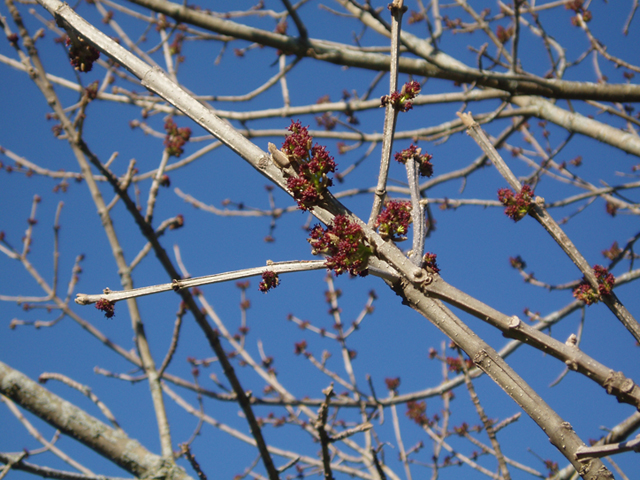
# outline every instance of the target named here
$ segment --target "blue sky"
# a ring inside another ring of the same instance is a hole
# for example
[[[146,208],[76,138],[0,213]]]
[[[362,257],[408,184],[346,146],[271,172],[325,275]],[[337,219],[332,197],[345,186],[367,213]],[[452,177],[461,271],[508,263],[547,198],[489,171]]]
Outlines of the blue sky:
[[[192,277],[264,265],[266,261],[313,259],[306,238],[307,213],[291,212],[277,219],[274,244],[263,242],[269,231],[270,217],[215,216],[186,204],[174,193],[176,188],[220,209],[226,198],[249,208],[269,209],[266,180],[226,148],[217,149],[182,170],[170,172],[171,186],[160,191],[154,224],[183,213],[186,227],[166,233],[161,242],[174,259],[174,244]],[[426,250],[437,253],[443,279],[504,313],[521,315],[525,307],[546,315],[572,302],[571,290],[549,291],[526,284],[509,265],[509,256],[521,255],[538,280],[560,285],[581,278],[578,271],[538,224],[529,217],[515,225],[500,209],[469,206],[446,210],[431,206],[437,229],[427,240]],[[69,317],[50,328],[8,327],[13,319],[51,321],[59,314],[38,308],[26,312],[14,302],[0,303],[0,360],[35,379],[43,372],[60,372],[89,387],[111,408],[125,430],[154,453],[160,449],[148,388],[145,382],[132,384],[93,373],[95,367],[122,373],[131,372],[132,366],[87,334]],[[36,175],[29,177],[0,170],[0,227],[6,242],[20,250],[35,194],[40,196],[29,261],[50,285],[53,272],[53,220],[60,201],[59,293],[64,297],[75,257],[83,253],[81,280],[73,293],[99,293],[104,288],[120,289],[118,272],[86,185],[71,181],[66,193],[53,191],[58,181]],[[378,295],[373,311],[347,342],[358,355],[353,364],[359,388],[368,393],[367,374],[380,397],[387,397],[384,378],[401,377],[400,394],[437,386],[442,380],[441,364],[428,358],[429,348],[439,349],[445,337],[427,321],[408,308],[376,277],[349,279],[344,276],[334,280],[343,293],[340,300],[343,322],[349,324],[359,315],[372,288]],[[268,355],[274,355],[279,381],[297,395],[318,398],[330,380],[294,351],[294,344],[304,339],[318,359],[326,349],[333,354],[327,365],[341,375],[346,375],[336,344],[286,321],[289,313],[332,332],[333,319],[326,313],[324,271],[284,275],[278,288],[265,296],[257,290],[258,279],[250,280],[247,349],[259,358],[258,339]],[[632,407],[617,403],[593,383],[576,374],[568,374],[557,387],[547,387],[565,369],[563,363],[525,346],[509,357],[508,361],[584,439],[595,438],[634,412]],[[66,141],[53,138],[45,100],[26,74],[1,64],[0,104],[3,111],[0,145],[50,171],[79,169]],[[234,41],[216,66],[220,45],[186,42],[179,77],[190,90],[203,95],[238,95],[253,90],[277,72],[276,54],[272,49],[252,49],[239,59],[232,51],[248,44]],[[115,150],[120,155],[111,168],[120,176],[133,158],[142,173],[156,168],[163,154],[162,140],[129,127],[130,120],[142,120],[137,107],[97,102],[89,106],[84,130],[86,142],[104,163]],[[583,203],[551,211],[556,220],[572,216],[562,227],[591,264],[607,264],[600,252],[617,240],[621,245],[637,233],[636,223],[624,212],[614,217],[607,215],[601,198],[573,217]],[[637,380],[637,345],[605,306],[587,308],[581,349],[611,368]],[[305,59],[288,76],[292,105],[310,105],[325,94],[337,102],[345,89],[363,94],[376,74]],[[621,184],[638,158],[576,135],[556,158],[559,163],[582,155],[584,164],[575,172],[592,183]],[[225,478],[238,474],[257,456],[254,450],[207,425],[192,448],[208,476]],[[544,472],[534,455],[567,464],[525,414],[500,435],[506,455]],[[612,54],[638,60],[628,47],[640,41],[636,21],[627,37],[620,33],[628,12],[618,2],[593,2],[593,30]],[[169,344],[179,298],[171,292],[139,300],[152,352],[160,364]],[[496,190],[507,185],[494,168],[486,167],[462,182],[446,182],[425,193],[430,198],[497,200]],[[352,20],[335,17],[312,1],[299,10],[311,37],[350,43],[359,30]],[[432,155],[436,175],[465,166],[481,152],[470,137],[459,133],[442,142],[420,142]],[[191,317],[186,316],[178,349],[168,372],[192,379],[187,357],[207,358],[213,355]],[[125,305],[118,305],[115,319],[107,320],[94,308],[74,306],[73,310],[127,350],[135,347]],[[0,295],[43,296],[42,290],[21,264],[0,254]],[[230,330],[235,331],[241,323],[240,292],[233,282],[201,289]],[[570,12],[561,9],[540,18],[567,50],[567,59],[574,60],[585,48],[587,40],[570,25]],[[5,406],[0,409],[0,452],[40,448]],[[398,129],[422,128],[454,119],[459,104],[420,107],[400,116]],[[521,411],[489,378],[477,380],[478,392],[489,417],[501,420]],[[128,261],[146,244],[121,201],[111,213]],[[48,72],[72,80],[76,77],[51,31],[37,45]],[[265,428],[265,435],[277,446],[315,455],[319,447],[295,427]],[[70,439],[64,437],[56,444],[97,473],[116,476],[128,475]],[[375,185],[380,146],[332,193]],[[175,449],[193,433],[198,421],[167,399]],[[150,253],[133,272],[136,287],[171,281]],[[483,43],[470,35],[447,35],[440,47],[473,66],[476,56],[465,47]],[[205,412],[247,433],[248,429],[235,404],[205,401]],[[414,459],[429,462],[431,442],[417,426],[404,420],[405,406],[398,407],[406,449],[423,440],[426,446]],[[282,102],[278,85],[249,104],[217,103],[214,108],[239,111],[280,107]],[[524,67],[542,75],[547,67],[544,50],[527,36],[520,51]],[[451,424],[478,423],[465,391],[457,389]],[[507,341],[497,331],[459,311],[460,317],[498,351]],[[101,419],[100,412],[84,396],[54,381],[46,387]],[[550,202],[580,191],[545,178],[535,191]],[[335,140],[325,142],[342,172],[361,158],[367,146],[339,156]],[[582,313],[577,311],[552,328],[552,336],[563,341],[578,329]],[[381,132],[384,112],[380,109],[358,113],[362,132]],[[615,291],[633,315],[640,311],[638,288],[632,283]],[[188,118],[175,117],[179,126],[190,126],[199,142],[188,145],[185,156],[213,141]],[[344,204],[366,219],[372,201],[369,194],[346,197]],[[590,59],[566,74],[570,80],[596,81]],[[261,392],[265,384],[254,374],[235,363],[245,388]],[[275,118],[247,123],[251,129],[285,129],[290,118]],[[456,90],[449,82],[431,78],[423,89],[424,95]],[[375,426],[382,440],[396,444],[388,410],[383,423]],[[30,460],[53,468],[70,469],[49,453]],[[224,377],[216,364],[201,371],[201,384],[216,389],[208,374]],[[622,72],[600,61],[600,67],[612,83],[623,83]],[[384,447],[388,462],[404,477],[394,445]],[[403,166],[393,163],[390,173],[392,184],[406,184]],[[516,175],[528,175],[531,169],[502,151]],[[566,132],[549,125],[551,148],[565,141]],[[77,102],[78,95],[56,86],[65,107]],[[629,473],[637,459],[628,453],[615,459]],[[367,31],[362,44],[384,46],[384,39]],[[281,145],[283,137],[257,137],[254,142],[266,151],[267,141]],[[273,18],[247,19],[247,23],[272,30]],[[277,207],[294,205],[284,192],[273,192]],[[84,85],[103,77],[105,71],[99,68],[81,78]],[[467,106],[474,114],[492,110],[498,102]],[[135,37],[145,28],[116,15]],[[429,416],[443,408],[440,398],[428,398]],[[27,417],[50,439],[53,430],[27,413]],[[374,88],[371,99],[386,94],[387,76]],[[507,124],[505,119],[484,127],[496,136]],[[578,112],[597,114],[597,110],[576,101],[571,104]],[[162,132],[163,114],[146,120],[158,132]],[[474,448],[453,437],[450,442],[467,455]],[[22,9],[32,33],[43,25]],[[84,3],[77,12],[96,22],[96,14]],[[0,42],[0,55],[17,57],[7,42]],[[460,469],[444,469],[440,478],[458,478]],[[140,198],[146,202],[150,181],[140,182]],[[529,120],[532,132],[543,142],[537,119]],[[109,185],[100,185],[107,203],[114,197]],[[407,27],[415,35],[424,35],[424,24]],[[195,405],[195,394],[172,387]],[[299,119],[315,129],[315,118],[310,114]],[[618,276],[630,266],[622,261],[613,272]],[[427,471],[413,465],[414,478],[422,477]],[[340,411],[348,421],[358,419],[354,412]],[[13,471],[9,478],[21,480],[29,475]],[[485,459],[482,464],[494,470],[495,459]],[[270,409],[261,406],[256,415],[266,416]],[[251,2],[235,2],[238,9],[248,8]],[[281,9],[279,2],[266,2],[268,8]],[[623,127],[622,123],[602,116],[602,120]],[[638,203],[636,191],[624,195]],[[528,148],[519,136],[512,143]],[[5,166],[13,164],[7,156],[0,159]],[[468,479],[481,476],[467,469]],[[394,152],[409,145],[397,142]]]

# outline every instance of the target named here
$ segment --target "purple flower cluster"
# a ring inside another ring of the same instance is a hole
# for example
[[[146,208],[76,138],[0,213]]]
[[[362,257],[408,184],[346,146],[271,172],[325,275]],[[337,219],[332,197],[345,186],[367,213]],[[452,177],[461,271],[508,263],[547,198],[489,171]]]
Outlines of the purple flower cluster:
[[[534,196],[534,192],[529,185],[524,185],[519,193],[515,194],[511,189],[507,188],[498,189],[498,198],[501,203],[506,206],[504,213],[516,222],[525,217],[531,208],[531,202]]]
[[[395,154],[394,159],[400,163],[405,164],[409,160],[414,159],[419,165],[419,172],[421,176],[430,177],[433,175],[433,166],[429,161],[434,157],[430,154],[423,154],[421,149],[412,144],[407,148],[398,153]]]
[[[105,299],[100,299],[102,300],[97,301],[95,305],[96,309],[103,311],[106,318],[112,318],[115,314],[115,303]]]
[[[98,60],[100,53],[97,49],[87,43],[82,38],[77,37],[73,40],[68,36],[65,43],[69,50],[68,55],[69,53],[70,62],[75,69],[85,73],[91,71],[93,66],[93,63]]]
[[[437,264],[436,259],[437,259],[437,255],[433,253],[428,252],[423,256],[422,267],[425,268],[427,267],[434,271],[434,273],[439,273],[440,269]]]
[[[327,268],[334,271],[338,275],[348,272],[352,275],[367,276],[367,270],[368,260],[372,253],[371,248],[364,244],[364,234],[360,226],[352,222],[345,215],[337,215],[332,222],[326,229],[319,224],[311,228],[309,241],[314,255],[321,254],[327,255],[326,264]]]
[[[412,207],[410,202],[406,201],[389,201],[384,210],[379,214],[375,224],[375,227],[383,239],[390,239],[394,241],[401,241],[406,240],[406,236],[411,219],[411,211]]]
[[[184,151],[182,148],[190,138],[191,134],[191,129],[187,127],[178,128],[173,119],[169,117],[165,123],[164,128],[166,132],[164,143],[167,153],[171,156],[180,157]]]
[[[385,105],[390,104],[398,111],[406,112],[412,109],[412,103],[410,100],[414,99],[420,92],[421,88],[420,84],[415,81],[411,81],[404,84],[400,92],[396,91],[389,95],[381,96],[381,106],[387,106]]]
[[[287,179],[287,184],[301,210],[311,210],[323,197],[323,193],[327,187],[332,186],[332,179],[327,175],[336,171],[336,164],[324,147],[317,144],[313,146],[313,140],[308,131],[308,127],[303,127],[298,120],[291,124],[288,129],[291,133],[283,144],[281,150],[289,159],[298,176],[292,176]]]
[[[259,285],[259,290],[264,293],[266,293],[270,290],[277,287],[280,283],[279,278],[277,273],[270,271],[265,271],[262,275],[262,280]]]
[[[590,305],[599,302],[601,299],[602,295],[609,295],[615,283],[615,278],[613,274],[609,273],[605,267],[596,264],[593,268],[598,284],[598,291],[595,291],[585,279],[574,289],[573,294],[574,297],[582,301],[587,305]]]
[[[425,401],[414,401],[412,400],[407,402],[406,407],[407,407],[406,416],[417,424],[422,426],[425,425],[431,425],[431,423],[426,415],[427,406]]]

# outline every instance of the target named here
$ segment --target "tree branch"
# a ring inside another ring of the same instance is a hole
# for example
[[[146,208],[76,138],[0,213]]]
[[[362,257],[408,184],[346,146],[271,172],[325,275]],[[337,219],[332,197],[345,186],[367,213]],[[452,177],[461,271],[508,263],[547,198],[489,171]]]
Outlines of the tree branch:
[[[152,477],[173,478],[177,480],[192,480],[183,469],[148,451],[137,441],[130,438],[121,430],[111,428],[72,404],[45,389],[21,373],[0,361],[0,393],[48,423],[63,433],[72,437],[137,477]]]

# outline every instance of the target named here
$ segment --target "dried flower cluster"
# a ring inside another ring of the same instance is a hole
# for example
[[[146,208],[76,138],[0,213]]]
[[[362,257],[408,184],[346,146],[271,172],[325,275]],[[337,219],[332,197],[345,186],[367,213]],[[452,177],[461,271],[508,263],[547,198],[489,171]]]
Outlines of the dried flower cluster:
[[[614,275],[608,272],[607,268],[596,264],[593,268],[598,284],[598,291],[594,290],[591,286],[585,279],[574,289],[573,294],[574,297],[582,301],[587,305],[591,305],[600,301],[602,296],[611,294],[611,291],[615,283],[615,279]]]
[[[420,176],[431,177],[433,174],[433,166],[429,161],[434,157],[430,154],[423,154],[421,149],[412,144],[411,146],[394,155],[394,159],[400,163],[405,164],[409,160],[413,159],[418,163]]]
[[[70,62],[76,70],[83,72],[91,72],[94,62],[98,60],[100,53],[97,49],[87,43],[82,38],[76,37],[73,41],[70,37],[66,37],[66,46],[69,47],[69,53]]]
[[[364,244],[364,234],[360,226],[352,222],[345,215],[337,215],[334,219],[332,224],[325,229],[320,224],[311,228],[309,241],[314,255],[321,254],[327,254],[326,267],[339,275],[348,271],[351,275],[365,276],[368,272],[367,268],[368,260],[372,253],[371,248]]]
[[[182,148],[190,138],[191,134],[191,129],[187,127],[178,128],[173,119],[169,117],[165,122],[164,128],[166,132],[164,143],[167,153],[171,156],[180,157],[184,151]]]
[[[394,241],[402,241],[406,240],[406,236],[411,219],[411,203],[408,201],[391,201],[386,204],[385,208],[378,216],[375,226],[383,240],[390,239]]]
[[[410,100],[414,99],[420,92],[421,88],[420,84],[415,81],[411,81],[404,84],[400,92],[396,91],[390,95],[381,96],[381,107],[390,104],[398,111],[406,112],[412,109],[412,103]]]
[[[498,189],[498,198],[501,203],[506,206],[504,213],[516,222],[520,220],[526,216],[530,209],[532,200],[534,196],[534,192],[529,185],[524,185],[519,193],[515,194],[511,189],[507,188]]]
[[[308,128],[302,126],[300,122],[296,120],[287,128],[291,133],[286,139],[282,146],[282,151],[288,158],[297,176],[290,176],[287,180],[287,184],[301,210],[310,210],[322,199],[327,187],[332,185],[332,179],[328,177],[329,173],[335,172],[336,164],[324,147],[317,144],[312,146],[313,139],[308,132]]]
[[[262,280],[259,285],[259,290],[264,293],[266,293],[270,290],[277,287],[280,283],[279,279],[278,274],[272,271],[265,271],[262,275]]]

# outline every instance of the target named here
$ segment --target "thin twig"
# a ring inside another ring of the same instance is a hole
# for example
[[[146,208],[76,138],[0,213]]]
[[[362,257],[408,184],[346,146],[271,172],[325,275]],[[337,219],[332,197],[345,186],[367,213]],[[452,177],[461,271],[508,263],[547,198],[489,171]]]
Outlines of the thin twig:
[[[277,273],[286,273],[315,270],[326,268],[324,261],[288,261],[284,262],[267,262],[267,267],[258,267],[242,270],[186,279],[175,279],[172,283],[168,283],[122,291],[113,291],[107,288],[103,294],[90,295],[78,293],[75,300],[76,304],[85,305],[92,304],[102,300],[107,300],[113,302],[169,291],[178,291],[195,287],[217,283],[231,281],[261,275],[267,270]]]
[[[197,474],[200,480],[207,480],[207,476],[201,469],[199,464],[192,453],[187,442],[180,445],[181,450],[181,454],[185,456],[194,470]]]
[[[91,389],[90,387],[81,384],[64,375],[56,373],[48,373],[44,372],[38,377],[38,381],[42,384],[44,384],[49,380],[56,380],[61,382],[70,387],[79,391],[89,398],[95,403],[105,416],[117,430],[122,430],[114,415],[110,410],[97,396]]]
[[[323,390],[325,396],[325,400],[318,411],[317,418],[314,426],[319,435],[322,451],[322,456],[324,475],[325,480],[333,480],[333,476],[331,466],[331,456],[329,450],[330,438],[325,428],[326,424],[329,405],[329,401],[334,394],[333,389],[333,383],[327,389]]]
[[[424,216],[424,207],[421,201],[419,182],[419,174],[417,162],[415,158],[409,158],[405,163],[409,188],[411,196],[411,200],[412,208],[411,212],[413,228],[413,233],[412,248],[410,258],[413,263],[418,266],[421,264],[424,250],[425,238],[425,232],[426,226]]]
[[[386,194],[387,179],[398,111],[391,102],[387,102],[385,109],[385,117],[383,131],[382,146],[382,150],[379,175],[372,208],[368,223],[371,228],[373,226],[381,210]],[[406,9],[403,4],[403,0],[395,0],[389,6],[392,18],[391,35],[390,79],[389,92],[391,96],[398,88],[398,63],[400,39],[401,23],[403,14]]]
[[[494,454],[498,462],[502,477],[506,480],[510,480],[510,475],[499,442],[497,441],[496,434],[493,427],[493,422],[489,420],[484,409],[481,404],[473,383],[469,375],[469,369],[466,363],[466,360],[459,351],[459,356],[460,364],[463,370],[466,386],[479,417],[489,438],[495,453]]]

